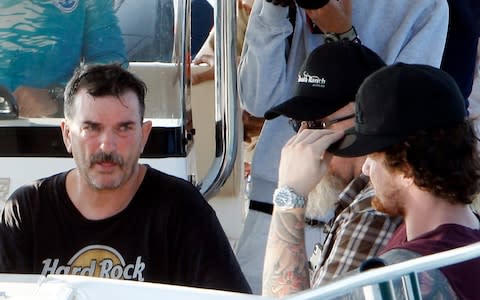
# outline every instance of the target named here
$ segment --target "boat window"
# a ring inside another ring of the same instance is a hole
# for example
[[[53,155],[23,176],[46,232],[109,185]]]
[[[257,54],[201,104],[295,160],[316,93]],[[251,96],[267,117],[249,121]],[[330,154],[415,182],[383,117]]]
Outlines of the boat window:
[[[100,63],[119,62],[147,82],[146,117],[159,120],[171,119],[165,123],[183,123],[186,112],[182,105],[189,106],[185,86],[184,73],[185,49],[182,41],[185,37],[185,33],[175,27],[183,28],[182,11],[178,10],[177,0],[65,0],[43,1],[6,0],[0,2],[0,120],[10,120],[9,124],[30,126],[39,123],[59,123],[48,119],[63,117],[63,88],[77,66],[81,63]]]
[[[64,86],[80,63],[106,63],[115,62],[130,70],[146,82],[147,89],[145,118],[152,120],[154,126],[143,157],[157,158],[186,156],[192,141],[187,133],[192,131],[189,81],[189,36],[188,1],[171,0],[1,0],[0,5],[0,126],[0,156],[5,157],[57,157],[67,156],[58,127],[63,116],[63,94]]]

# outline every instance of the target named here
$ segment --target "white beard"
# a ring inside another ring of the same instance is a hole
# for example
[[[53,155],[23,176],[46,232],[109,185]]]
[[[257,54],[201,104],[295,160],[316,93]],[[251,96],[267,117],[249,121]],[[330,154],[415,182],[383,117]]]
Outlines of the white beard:
[[[475,195],[473,201],[471,205],[472,210],[478,214],[480,214],[480,193]]]
[[[340,194],[345,188],[347,185],[344,180],[330,171],[327,175],[323,177],[314,189],[309,193],[306,208],[305,217],[313,219],[324,219],[328,213],[333,211],[334,204],[338,201],[338,198]]]

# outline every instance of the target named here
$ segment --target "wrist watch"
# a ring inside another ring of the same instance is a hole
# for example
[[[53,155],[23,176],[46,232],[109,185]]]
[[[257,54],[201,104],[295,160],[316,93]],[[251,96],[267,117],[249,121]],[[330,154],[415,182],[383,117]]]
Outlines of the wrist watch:
[[[53,102],[55,103],[57,107],[57,112],[51,117],[63,117],[64,113],[64,89],[62,86],[54,85],[55,86],[50,86],[48,89],[48,93]]]
[[[63,102],[64,96],[64,88],[60,86],[52,86],[48,88],[48,93],[51,99],[55,101],[58,104],[62,102]]]
[[[358,43],[362,43],[361,42],[356,31],[354,26],[352,26],[349,30],[343,33],[336,33],[328,32],[324,34],[325,43],[329,43],[339,41],[345,40],[346,41],[350,41]]]
[[[277,188],[274,192],[273,199],[273,204],[278,207],[283,208],[305,208],[305,199],[304,197],[297,194],[296,194],[294,190],[288,187],[279,187],[281,188]]]

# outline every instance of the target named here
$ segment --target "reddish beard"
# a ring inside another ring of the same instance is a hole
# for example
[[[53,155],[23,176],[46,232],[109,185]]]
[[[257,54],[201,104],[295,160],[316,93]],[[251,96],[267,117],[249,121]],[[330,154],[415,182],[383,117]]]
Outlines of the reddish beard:
[[[371,204],[374,209],[380,212],[387,214],[391,216],[404,216],[404,210],[402,205],[397,201],[393,199],[390,200],[396,201],[391,203],[391,205],[387,206],[376,196],[375,195],[371,201]]]

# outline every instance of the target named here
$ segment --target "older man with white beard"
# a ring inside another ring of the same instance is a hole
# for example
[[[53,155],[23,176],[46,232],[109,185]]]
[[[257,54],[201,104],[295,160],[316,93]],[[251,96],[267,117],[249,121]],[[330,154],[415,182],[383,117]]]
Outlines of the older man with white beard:
[[[400,218],[391,218],[373,209],[371,203],[374,193],[367,176],[362,174],[361,169],[366,157],[347,158],[334,156],[329,158],[328,175],[322,178],[314,190],[298,192],[279,185],[275,191],[273,200],[274,206],[265,257],[263,280],[263,295],[279,297],[309,288],[334,279],[338,276],[359,267],[366,258],[377,255],[381,248],[386,244],[401,221]],[[293,129],[299,133],[297,137],[301,136],[303,129],[329,129],[335,132],[342,132],[354,125],[355,110],[353,101],[360,85],[367,76],[385,65],[383,61],[372,51],[359,43],[342,41],[323,45],[314,50],[304,63],[298,76],[295,96],[287,101],[270,109],[265,115],[268,120],[282,115],[288,117]],[[305,235],[309,234],[305,227],[304,218],[320,219],[326,214],[332,214],[331,222],[325,226],[326,240],[317,242],[314,252],[307,265],[306,251],[312,250],[305,246]],[[304,170],[300,168],[291,168],[287,170],[280,169],[279,173],[288,172],[291,178],[305,178]],[[283,211],[298,211],[298,226],[291,228],[284,226],[293,215]],[[298,196],[308,194],[308,200]],[[302,182],[294,184],[301,188]]]

